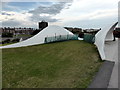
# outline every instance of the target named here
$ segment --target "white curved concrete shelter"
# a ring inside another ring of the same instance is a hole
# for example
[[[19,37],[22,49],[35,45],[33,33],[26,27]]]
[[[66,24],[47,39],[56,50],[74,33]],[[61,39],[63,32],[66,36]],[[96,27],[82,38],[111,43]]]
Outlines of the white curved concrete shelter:
[[[97,47],[100,54],[102,60],[108,60],[112,61],[116,59],[114,59],[115,57],[114,58],[115,54],[118,54],[116,53],[117,49],[117,44],[118,46],[117,41],[117,39],[114,41],[113,42],[114,38],[113,33],[114,29],[118,23],[117,21],[113,26],[113,23],[111,27],[109,26],[99,31],[95,36],[95,43],[94,43]]]
[[[75,35],[74,34],[66,29],[65,29],[62,27],[54,25],[50,25],[52,26],[49,26],[44,29],[40,32],[34,36],[24,41],[19,42],[14,44],[3,46],[0,47],[1,48],[13,48],[27,46],[35,45],[39,44],[43,44],[45,39],[45,37],[49,37],[53,36],[57,35],[55,36],[62,35],[69,35],[67,34],[71,35]]]

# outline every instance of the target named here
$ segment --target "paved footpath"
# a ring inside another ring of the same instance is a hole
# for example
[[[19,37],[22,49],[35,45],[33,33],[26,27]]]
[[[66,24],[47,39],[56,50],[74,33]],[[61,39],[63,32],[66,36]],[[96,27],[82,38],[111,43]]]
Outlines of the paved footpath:
[[[120,90],[120,39],[119,37],[118,46],[118,86],[119,90]]]
[[[118,72],[118,65],[120,68],[120,64],[119,66],[120,62],[119,59],[120,61],[120,56],[118,54],[120,50],[120,37],[118,40],[118,44],[116,45],[118,45],[116,49],[115,47],[116,51],[114,57],[115,63],[112,73],[111,77],[108,88],[120,88],[120,85],[118,85],[118,81],[119,83],[118,79],[119,80],[118,77],[119,76],[120,76],[120,74]],[[118,75],[118,74],[119,74],[119,75]]]

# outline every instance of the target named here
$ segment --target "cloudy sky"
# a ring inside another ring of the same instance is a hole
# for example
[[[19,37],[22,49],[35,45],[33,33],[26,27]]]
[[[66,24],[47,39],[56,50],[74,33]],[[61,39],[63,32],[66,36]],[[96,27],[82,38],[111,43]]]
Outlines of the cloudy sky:
[[[0,21],[2,21],[2,26],[11,27],[31,27],[38,28],[37,23],[40,21],[44,20],[50,23],[48,24],[50,25],[54,25],[74,27],[89,28],[103,28],[105,25],[113,23],[117,21],[118,21],[118,1],[120,0],[66,0],[68,1],[62,0],[32,0],[30,3],[30,0],[27,0],[27,2],[23,2],[17,1],[19,2],[14,2],[14,0],[4,0],[4,2],[0,3],[1,5],[2,3],[2,12],[0,15]]]

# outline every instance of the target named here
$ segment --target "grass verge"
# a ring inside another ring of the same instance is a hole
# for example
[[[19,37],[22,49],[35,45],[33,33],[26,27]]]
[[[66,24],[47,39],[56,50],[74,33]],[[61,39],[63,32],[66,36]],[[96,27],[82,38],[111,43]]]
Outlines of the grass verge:
[[[3,67],[3,88],[85,88],[89,85],[95,74],[98,70],[100,66],[102,63],[97,52],[97,50],[93,44],[90,44],[83,41],[79,41],[75,40],[76,41],[70,41],[62,42],[47,44],[33,46],[17,48],[9,49],[3,49],[2,54],[3,54],[2,59],[3,59],[2,63]]]

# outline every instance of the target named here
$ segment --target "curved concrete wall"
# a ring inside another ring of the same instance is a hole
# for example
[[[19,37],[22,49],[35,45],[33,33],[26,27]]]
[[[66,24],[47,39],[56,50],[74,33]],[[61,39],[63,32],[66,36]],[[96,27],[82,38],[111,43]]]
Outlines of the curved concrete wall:
[[[56,26],[57,25],[53,25],[49,26],[44,29],[36,35],[24,41],[19,42],[14,44],[3,46],[0,47],[1,48],[12,48],[19,47],[28,46],[32,45],[43,44],[44,42],[45,37],[49,37],[53,36],[57,35],[55,36],[62,35],[69,35],[67,34],[73,35],[73,33],[67,30],[62,27]],[[79,40],[81,40],[80,37]]]
[[[105,47],[106,48],[109,46],[106,47],[106,42],[110,42],[109,44],[113,44],[111,42],[113,42],[114,38],[113,36],[113,32],[115,27],[118,23],[118,22],[113,25],[112,23],[111,27],[109,26],[105,28],[104,28],[98,32],[95,36],[95,43],[94,43],[97,47],[100,54],[102,60],[106,60],[111,59],[113,58],[106,58],[110,56],[108,55],[109,53],[105,51]],[[112,46],[113,45],[111,45],[111,46]]]

